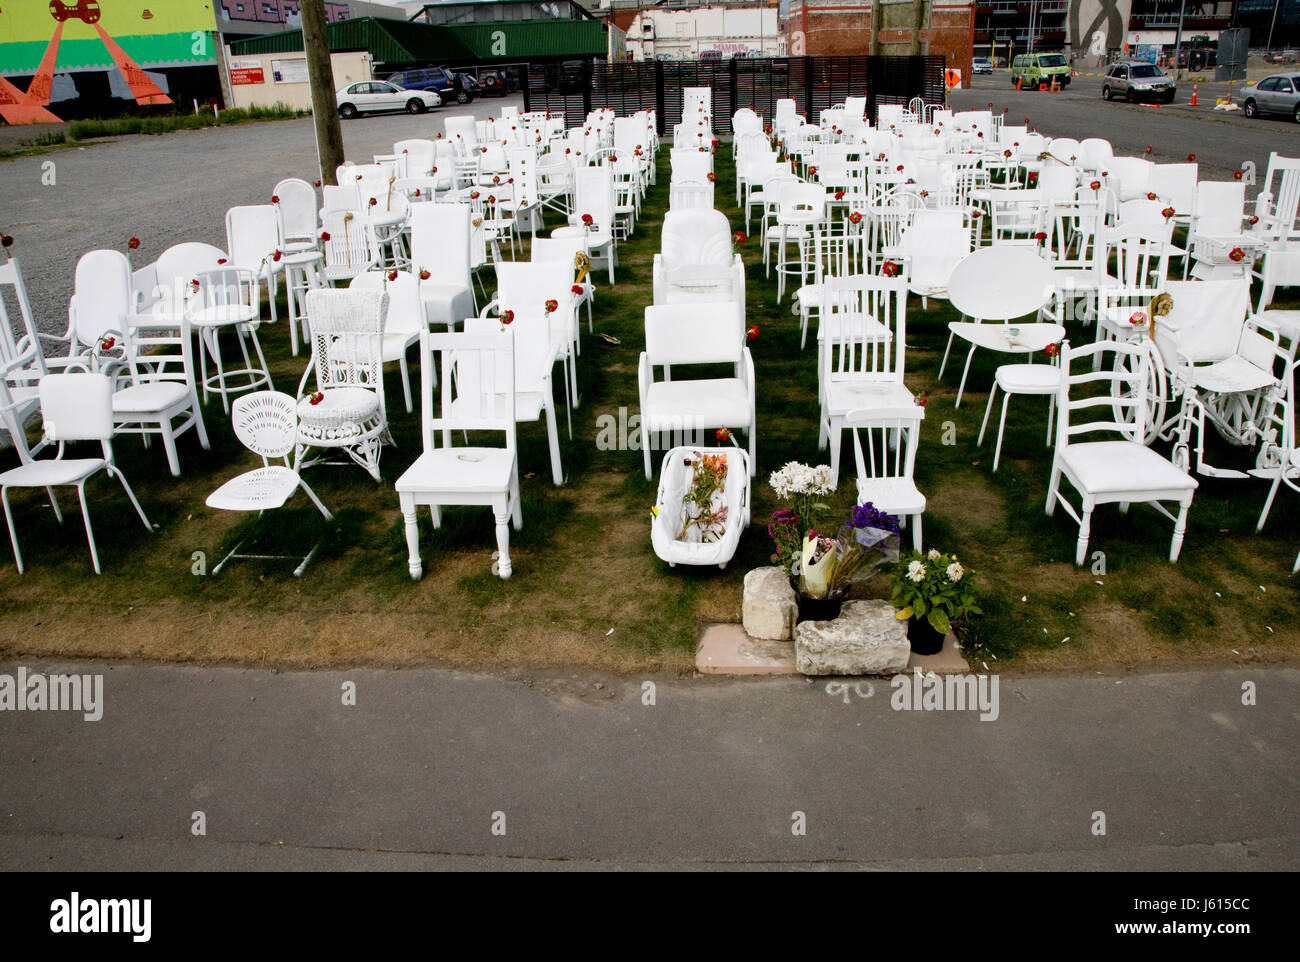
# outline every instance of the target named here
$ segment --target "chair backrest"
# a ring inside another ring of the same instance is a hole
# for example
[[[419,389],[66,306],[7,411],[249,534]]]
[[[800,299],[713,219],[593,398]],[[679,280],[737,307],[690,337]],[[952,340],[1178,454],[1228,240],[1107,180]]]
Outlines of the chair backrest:
[[[470,287],[471,253],[471,213],[469,204],[416,204],[411,211],[411,251],[412,269],[416,272],[427,269],[430,273],[429,282]]]
[[[827,332],[824,349],[821,354],[824,369],[819,373],[824,382],[845,378],[901,384],[905,368],[907,283],[904,278],[869,275],[856,275],[848,277],[826,279],[820,323]]]
[[[321,235],[325,262],[324,273],[330,280],[354,277],[375,267],[379,261],[379,249],[368,219],[353,211],[335,211],[326,215],[323,222]],[[417,209],[438,205],[418,205]]]
[[[595,229],[606,230],[613,230],[615,207],[613,173],[610,167],[602,165],[582,167],[577,170],[575,176],[575,190],[576,194],[575,209],[579,215],[589,214],[593,217]]]
[[[715,201],[714,185],[708,182],[690,181],[675,181],[670,184],[670,210],[677,210],[693,208],[713,209]]]
[[[1111,142],[1101,138],[1087,138],[1080,142],[1081,155],[1087,167],[1094,170],[1104,169],[1104,165],[1109,164],[1114,155]],[[1018,128],[1023,132],[1025,128]]]
[[[1153,167],[1148,182],[1150,191],[1156,193],[1161,206],[1172,206],[1178,215],[1190,215],[1194,209],[1199,166],[1193,162],[1169,164],[1158,164]]]
[[[945,289],[954,269],[971,251],[971,229],[964,225],[961,211],[922,211],[917,213],[911,226],[903,231],[903,252],[910,260],[908,279],[914,289]]]
[[[477,125],[474,117],[469,115],[455,115],[443,117],[444,129],[447,140],[453,142],[459,141],[466,146],[478,146]]]
[[[1161,289],[1167,278],[1172,224],[1165,223],[1161,225],[1143,224],[1122,227],[1110,233],[1108,241],[1116,260],[1116,271],[1115,276],[1126,291],[1149,290],[1153,294]]]
[[[383,321],[388,305],[388,294],[381,290],[354,290],[314,289],[307,292],[306,310],[312,345],[312,362],[318,390],[347,387],[360,387],[376,391],[382,396],[382,345]]]
[[[778,222],[809,222],[823,219],[826,214],[827,192],[820,184],[793,183],[783,185],[779,195]]]
[[[160,255],[155,267],[154,289],[146,294],[145,299],[148,304],[147,312],[152,316],[173,324],[183,316],[186,302],[191,288],[191,281],[206,272],[218,268],[223,260],[228,261],[226,253],[214,246],[198,242],[186,242],[169,248]]]
[[[70,300],[69,311],[78,342],[85,347],[91,347],[108,335],[122,336],[126,326],[125,318],[135,311],[135,294],[130,265],[125,255],[117,250],[95,250],[82,255],[75,268],[74,293]]]
[[[1241,233],[1245,199],[1245,184],[1239,181],[1222,182],[1218,181],[1202,181],[1197,185],[1196,202],[1194,214],[1196,220],[1195,229],[1196,233],[1209,236],[1235,236]]]
[[[1044,168],[1039,174],[1038,187],[1041,196],[1046,203],[1067,203],[1075,200],[1075,192],[1078,185],[1077,172],[1074,168],[1058,166]]]
[[[713,155],[707,151],[703,151],[693,148],[674,148],[670,151],[671,181],[707,181],[708,174],[713,171]]]
[[[1077,139],[1065,137],[1051,139],[1048,149],[1049,153],[1057,160],[1062,163],[1073,166],[1078,164],[1083,158],[1084,152],[1080,143]]]
[[[739,307],[732,302],[712,302],[714,303],[649,306],[645,308],[646,353],[650,366],[714,363],[738,363],[743,356],[744,335]]]
[[[499,431],[504,433],[506,450],[516,451],[514,332],[508,328],[483,332],[435,334],[426,329],[421,331],[422,442],[425,453],[437,449],[439,433],[444,447],[451,447],[455,431]],[[438,371],[442,371],[440,403],[435,404]]]
[[[306,181],[298,178],[286,178],[274,187],[273,196],[277,198],[282,232],[281,245],[287,241],[315,241],[318,235],[320,202],[314,187]]]
[[[669,270],[688,265],[729,267],[733,259],[731,226],[726,215],[715,209],[689,208],[668,211],[664,216],[660,248],[663,264]]]
[[[369,271],[352,279],[348,286],[350,290],[367,290],[387,292],[388,298],[387,310],[383,319],[383,331],[387,334],[415,334],[424,326],[424,313],[419,290],[419,283],[416,276],[406,271],[396,271],[396,278],[389,279],[389,271]]]
[[[1166,221],[1163,211],[1170,205],[1158,199],[1154,201],[1142,197],[1121,202],[1117,214],[1116,222],[1118,227],[1145,226],[1162,226]]]
[[[18,260],[12,258],[0,266],[0,381],[24,381],[32,377],[38,378],[45,373],[44,355],[41,350],[30,302],[23,280]],[[9,304],[16,310],[21,326],[16,333],[9,311]]]
[[[227,246],[231,262],[242,267],[257,269],[278,249],[281,236],[280,215],[275,204],[242,206],[231,208],[226,215]]]
[[[556,300],[560,312],[572,310],[573,260],[566,265],[562,260],[535,260],[527,261],[501,262],[495,265],[497,284],[497,298],[501,312],[512,310],[516,318],[545,317],[545,305],[548,300]],[[526,346],[518,342],[517,347],[522,355]]]
[[[247,449],[260,456],[266,465],[271,458],[283,458],[287,464],[296,442],[297,425],[296,402],[294,398],[281,392],[271,391],[257,391],[237,397],[232,404],[232,427],[237,438]]]
[[[405,158],[405,176],[410,177],[429,176],[434,165],[437,148],[434,140],[419,138],[400,140],[394,144],[394,151],[397,156]]]
[[[1280,240],[1294,240],[1300,237],[1300,158],[1289,158],[1271,151],[1264,189],[1270,194],[1276,224],[1271,225],[1270,236]]]
[[[538,193],[537,170],[538,161],[536,148],[530,147],[515,147],[510,150],[508,158],[508,167],[510,176],[513,180],[513,203],[516,208],[530,207],[538,203]]]
[[[864,408],[851,411],[845,416],[844,426],[852,430],[855,462],[858,478],[863,481],[895,479],[909,480],[913,478],[920,433],[916,409],[910,411],[874,408]]]
[[[965,315],[975,320],[1011,320],[1035,312],[1045,304],[1056,288],[1051,266],[1031,248],[1003,245],[978,249],[956,266],[950,278],[948,290],[950,302]]]
[[[530,247],[531,260],[535,262],[547,261],[552,263],[561,262],[568,264],[570,284],[576,275],[578,267],[576,260],[578,254],[586,255],[586,249],[583,239],[578,236],[567,236],[558,238],[549,238],[535,237],[532,241]]]
[[[1168,281],[1161,289],[1172,296],[1173,306],[1168,315],[1155,319],[1155,341],[1169,367],[1181,366],[1180,354],[1193,362],[1215,361],[1225,359],[1236,353],[1250,308],[1250,285],[1247,278],[1226,278],[1203,281]]]
[[[1072,348],[1067,340],[1060,347],[1061,377],[1058,396],[1058,428],[1056,440],[1056,458],[1079,435],[1101,432],[1116,435],[1121,439],[1143,443],[1148,415],[1147,396],[1151,357],[1144,344],[1107,340]]]
[[[40,382],[39,393],[45,436],[50,442],[99,441],[109,443],[113,436],[112,387],[107,375],[95,372],[47,374]]]

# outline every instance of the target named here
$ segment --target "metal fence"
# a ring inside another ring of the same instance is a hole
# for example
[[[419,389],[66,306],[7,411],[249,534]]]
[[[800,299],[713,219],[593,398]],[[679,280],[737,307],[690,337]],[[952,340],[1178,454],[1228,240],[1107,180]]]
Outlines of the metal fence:
[[[747,106],[770,118],[774,115],[776,100],[791,97],[813,123],[821,110],[852,96],[867,96],[867,116],[875,123],[879,104],[904,104],[916,96],[930,103],[943,103],[945,62],[942,56],[860,56],[735,59],[719,61],[655,61],[609,64],[604,61],[572,61],[519,67],[525,109],[564,112],[568,126],[580,125],[593,108],[611,108],[621,116],[643,109],[656,109],[660,135],[666,135],[682,118],[683,87],[710,87],[715,118],[727,118],[736,110]]]

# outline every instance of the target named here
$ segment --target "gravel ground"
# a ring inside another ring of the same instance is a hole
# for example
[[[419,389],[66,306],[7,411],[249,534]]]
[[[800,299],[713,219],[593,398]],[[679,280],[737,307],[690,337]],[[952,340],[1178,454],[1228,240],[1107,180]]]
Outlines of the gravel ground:
[[[129,136],[88,146],[0,162],[0,230],[17,238],[12,252],[20,260],[37,322],[42,331],[63,333],[67,325],[67,310],[76,262],[85,251],[101,248],[124,249],[129,236],[141,238],[141,248],[131,256],[137,266],[151,262],[170,246],[185,241],[203,241],[225,248],[224,217],[230,206],[267,202],[276,182],[291,175],[314,181],[319,176],[312,119],[305,118],[151,136]],[[394,141],[440,133],[446,116],[468,114],[481,118],[500,114],[502,105],[522,105],[522,96],[481,98],[464,107],[454,106],[423,115],[368,115],[343,123],[346,157],[357,162],[368,161],[374,154],[391,152]],[[46,163],[54,162],[55,185],[43,186],[41,177]]]

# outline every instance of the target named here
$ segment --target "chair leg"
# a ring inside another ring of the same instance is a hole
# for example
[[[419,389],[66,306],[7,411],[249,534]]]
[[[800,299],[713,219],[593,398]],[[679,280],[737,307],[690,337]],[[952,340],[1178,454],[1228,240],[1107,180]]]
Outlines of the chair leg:
[[[1170,562],[1177,562],[1185,535],[1187,516],[1190,508],[1191,500],[1189,499],[1180,504],[1180,509],[1175,524],[1170,553]]]
[[[511,561],[509,555],[509,525],[510,515],[504,502],[494,507],[494,512],[498,558],[492,569],[494,573],[503,579],[508,579],[512,573]]]
[[[963,391],[976,348],[973,344],[968,354],[959,387],[954,407],[959,407]]]
[[[0,491],[0,498],[3,502],[3,508],[7,523],[16,565],[19,574],[23,573],[24,567],[9,504],[7,487],[2,487]]]
[[[914,551],[920,552],[922,548],[922,515],[919,513],[913,516],[913,525],[912,538]]]
[[[1000,460],[1000,451],[1003,439],[1006,418],[1009,399],[1011,395],[1004,391],[1003,401],[1001,409],[1000,419],[993,466],[993,473],[997,472]]]
[[[54,488],[47,486],[46,490],[53,510],[57,520],[62,525],[63,519],[63,515]]]
[[[564,478],[559,447],[558,430],[553,401],[545,406],[546,424],[554,486],[563,486]]]
[[[990,413],[998,390],[996,380],[990,391],[985,413],[977,440],[977,447],[982,447],[983,442]]]
[[[645,476],[647,480],[652,480],[653,476],[651,452],[651,435],[643,415],[640,428],[641,432]]]
[[[1076,552],[1076,566],[1082,566],[1087,552],[1087,548],[1090,536],[1090,528],[1093,509],[1093,505],[1085,498],[1081,517]]]
[[[946,366],[952,344],[955,337],[954,333],[950,331],[950,333],[945,350],[938,376],[939,379],[942,379]]]
[[[413,411],[413,405],[408,365],[405,352],[404,351],[399,361],[399,369],[402,380],[405,405],[406,412],[410,415]]]
[[[99,561],[86,499],[83,480],[77,487],[86,534],[90,549],[94,571],[97,575],[102,573]]]
[[[1056,506],[1061,475],[1061,468],[1056,464],[1054,459],[1050,477],[1045,509],[1045,513],[1049,517],[1053,515]]]
[[[180,476],[180,469],[175,438],[171,423],[170,416],[164,414],[160,422],[160,431],[170,472],[174,476]]]
[[[408,569],[413,580],[419,580],[422,576],[422,569],[419,550],[419,539],[416,508],[413,496],[401,495],[400,500],[408,549]]]
[[[842,418],[831,416],[828,434],[828,441],[830,445],[830,468],[833,487],[838,485],[840,465],[840,450],[842,443]]]
[[[1285,465],[1279,467],[1277,476],[1274,479],[1257,523],[1257,532],[1261,532],[1263,528],[1282,479],[1282,474],[1285,469]]]

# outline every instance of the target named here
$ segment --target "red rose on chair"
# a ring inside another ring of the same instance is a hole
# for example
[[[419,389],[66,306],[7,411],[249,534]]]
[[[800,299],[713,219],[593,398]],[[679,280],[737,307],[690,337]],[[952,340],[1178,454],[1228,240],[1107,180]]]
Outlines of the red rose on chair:
[[[1059,352],[1059,345],[1055,343],[1050,343],[1045,348],[1045,353],[1049,358],[1053,358],[1057,356]]]
[[[377,198],[371,197],[369,200],[369,206],[373,207],[377,206]]]
[[[1161,212],[1163,217],[1167,220],[1171,219],[1175,216],[1176,212],[1173,207],[1165,207]]]
[[[493,175],[493,185],[500,184],[501,180],[499,175]]]
[[[721,427],[715,433],[715,439],[719,442],[725,442],[731,440],[731,433],[729,429],[725,427]]]
[[[1239,170],[1234,172],[1234,179],[1240,181],[1243,177],[1243,172]]]
[[[706,175],[709,182],[716,182],[716,173],[711,171]]]
[[[112,336],[102,337],[99,343],[99,348],[102,350],[109,350],[113,348],[116,342],[115,337]]]
[[[892,260],[887,260],[882,264],[881,269],[882,274],[887,277],[893,277],[898,276],[901,271],[901,266]]]
[[[811,177],[816,176],[818,168],[815,166],[811,166],[808,170],[808,175]]]
[[[225,258],[218,258],[217,263],[219,266],[228,263],[228,260]]]
[[[271,204],[279,204],[280,200],[279,196],[273,194],[271,197]]]
[[[577,296],[581,296],[586,292],[583,286],[579,284],[574,284],[571,288],[571,293]]]
[[[916,405],[924,408],[927,403],[927,395],[923,390],[920,395],[914,397],[914,402]]]
[[[1013,155],[1011,149],[1004,149],[1003,154],[1004,158],[1010,159]]]
[[[716,138],[711,141],[711,145],[713,148],[717,148],[721,142]]]
[[[984,133],[982,131],[978,131],[977,133],[977,137],[981,139],[984,137]]]
[[[1147,314],[1143,311],[1137,311],[1130,316],[1129,323],[1135,327],[1143,326],[1147,324]]]
[[[856,225],[860,223],[863,215],[858,211],[853,211],[848,215],[848,219],[852,224]]]
[[[593,226],[594,222],[594,216],[588,213],[584,213],[581,217],[581,221],[584,226],[589,227]]]
[[[319,188],[322,186],[322,182],[319,178],[314,183],[314,187]]]
[[[1102,186],[1100,181],[1095,180],[1090,183],[1091,190],[1092,189],[1095,191],[1099,191],[1100,187]]]
[[[544,306],[545,313],[548,315],[558,310],[558,301],[554,299],[549,299],[545,301]]]
[[[736,231],[733,235],[733,242],[737,245],[742,245],[746,242],[747,238],[746,234],[742,231]]]
[[[1196,153],[1189,153],[1187,160],[1190,164],[1191,163],[1195,162],[1196,158]]]
[[[397,281],[399,272],[395,269],[388,271],[386,276],[388,281]]]
[[[845,195],[845,190],[837,190],[834,195],[834,199],[837,201],[842,201]]]
[[[320,241],[327,243],[331,240],[331,235],[326,231],[322,231],[320,235]]]
[[[1241,262],[1245,257],[1245,252],[1239,247],[1233,249],[1229,254],[1229,259],[1236,263]]]
[[[127,243],[128,250],[137,250],[140,246],[140,241],[138,237],[131,237]]]
[[[1147,198],[1149,201],[1153,201],[1157,200],[1157,194],[1154,192],[1147,192]]]
[[[759,334],[759,328],[757,325],[753,325],[747,329],[746,334],[748,340],[756,340]]]
[[[282,258],[283,255],[281,250],[277,249],[274,252],[271,258],[272,262],[279,262]]]
[[[428,280],[431,276],[430,272],[426,269],[421,269],[418,275],[419,279],[423,281]]]
[[[1250,226],[1254,226],[1258,223],[1259,219],[1258,215],[1251,215],[1247,221]]]
[[[1146,154],[1152,154],[1154,149],[1152,145],[1148,145],[1145,150]]]
[[[1043,231],[1039,231],[1034,235],[1036,240],[1040,242],[1043,242],[1047,240],[1047,234]]]
[[[487,199],[488,204],[496,204],[497,199],[494,195],[490,195]]]
[[[198,279],[191,279],[190,286],[193,292],[196,293],[200,290],[201,286]]]
[[[508,325],[512,323],[514,319],[514,311],[508,310],[501,313],[499,319],[502,325]]]
[[[314,406],[320,404],[324,398],[323,392],[318,391],[309,396],[309,403]]]

